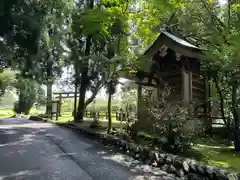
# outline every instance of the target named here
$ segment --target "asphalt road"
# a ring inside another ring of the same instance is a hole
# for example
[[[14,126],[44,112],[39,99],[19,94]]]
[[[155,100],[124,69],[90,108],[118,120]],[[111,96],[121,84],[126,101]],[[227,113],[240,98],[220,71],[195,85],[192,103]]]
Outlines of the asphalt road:
[[[128,156],[113,152],[110,148],[105,147],[97,142],[89,139],[70,130],[46,123],[38,123],[22,118],[11,118],[7,119],[0,119],[0,180],[11,180],[15,179],[20,180],[75,180],[153,180],[157,179],[162,180],[173,180],[177,179],[174,175],[168,174],[157,169],[155,169],[147,165],[143,165]]]

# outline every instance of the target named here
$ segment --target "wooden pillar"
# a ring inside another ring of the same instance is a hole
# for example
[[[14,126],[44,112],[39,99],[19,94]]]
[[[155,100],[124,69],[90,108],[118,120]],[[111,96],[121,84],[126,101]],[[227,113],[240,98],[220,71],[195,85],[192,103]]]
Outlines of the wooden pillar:
[[[211,85],[210,85],[208,77],[205,74],[204,76],[204,99],[205,103],[204,108],[204,121],[205,127],[207,131],[211,131],[212,127],[212,123],[211,110],[211,99],[210,101],[211,93]]]
[[[61,116],[61,112],[62,98],[62,94],[59,94],[59,113],[58,111],[59,114],[57,115]]]
[[[208,116],[207,113],[208,115],[208,110],[207,106],[208,102],[207,93],[207,86],[206,75],[204,75],[204,117],[206,120]]]
[[[138,84],[137,95],[137,117],[138,121],[140,118],[140,110],[141,102],[142,92],[142,88],[141,84]]]
[[[212,121],[211,112],[212,111],[211,108],[212,107],[211,104],[211,98],[210,100],[211,96],[211,85],[208,81],[207,86],[208,84],[208,117],[211,122],[211,126],[212,125]]]
[[[58,117],[60,116],[60,100],[59,100],[57,101],[56,102],[57,106],[56,117],[56,121],[58,121]]]
[[[189,88],[189,113],[192,114],[193,112],[193,88],[192,81],[193,83],[192,73],[190,70],[188,73]]]
[[[191,71],[188,73],[189,79],[189,101],[192,102],[193,98],[193,85],[192,84],[193,80],[192,76],[192,72]]]
[[[185,107],[189,102],[189,92],[190,94],[189,88],[190,84],[189,86],[189,75],[184,66],[182,66],[181,73],[181,81],[182,81],[181,85],[182,83],[181,88],[181,98],[184,104]]]

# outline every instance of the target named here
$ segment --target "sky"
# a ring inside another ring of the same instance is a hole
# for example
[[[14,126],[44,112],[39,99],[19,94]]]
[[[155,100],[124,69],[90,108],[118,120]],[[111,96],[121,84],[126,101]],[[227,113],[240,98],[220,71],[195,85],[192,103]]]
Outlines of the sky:
[[[226,4],[227,2],[227,0],[220,0],[218,1],[222,4]]]
[[[74,91],[74,87],[69,86],[65,85],[65,86],[60,84],[60,85],[57,83],[56,82],[53,86],[53,92],[72,92]],[[71,79],[72,75],[74,75],[70,72],[74,70],[71,69],[63,68],[62,79],[67,79],[65,80]],[[103,99],[107,99],[106,89],[102,88],[97,95],[96,98]],[[119,94],[122,85],[120,84],[117,85],[117,90],[116,94]],[[122,78],[120,78],[119,81],[124,84],[127,80],[128,79]],[[88,91],[86,94],[86,96],[88,99],[91,95],[91,92]],[[116,96],[115,99],[119,99],[121,97]],[[46,88],[44,88],[45,90],[46,92]],[[70,81],[69,84],[71,84]]]

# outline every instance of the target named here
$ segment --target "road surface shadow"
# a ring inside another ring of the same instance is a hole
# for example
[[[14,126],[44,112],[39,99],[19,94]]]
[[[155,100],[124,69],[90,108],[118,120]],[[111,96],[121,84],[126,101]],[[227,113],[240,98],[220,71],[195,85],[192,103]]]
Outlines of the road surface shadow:
[[[155,179],[168,180],[179,179],[175,175],[167,173],[162,171],[158,168],[147,165],[142,164],[142,162],[136,160],[129,156],[122,153],[116,149],[112,147],[108,146],[104,146],[104,145],[95,140],[95,141],[85,136],[80,133],[70,129],[66,128],[61,128],[61,134],[67,133],[63,137],[68,137],[67,140],[63,138],[54,136],[58,133],[49,134],[49,137],[53,138],[53,141],[58,144],[58,146],[64,150],[64,151],[72,153],[72,158],[78,163],[84,165],[86,171],[90,171],[96,167],[96,164],[101,164],[101,166],[106,168],[110,165],[116,169],[124,169],[124,171],[129,171],[133,175],[132,179],[137,178],[138,180],[141,176],[143,180],[144,179]],[[78,147],[71,147],[72,142],[77,142],[82,141],[82,145]]]
[[[0,122],[0,162],[5,162],[0,165],[0,179],[50,179],[64,179],[99,180],[153,180],[157,179],[162,180],[173,180],[178,179],[173,174],[169,174],[149,165],[145,165],[129,156],[123,154],[111,147],[107,147],[72,130],[58,127],[54,125],[46,123],[37,123],[30,121],[22,120],[19,123],[17,119],[10,120],[8,119]],[[76,171],[75,176],[71,171]]]

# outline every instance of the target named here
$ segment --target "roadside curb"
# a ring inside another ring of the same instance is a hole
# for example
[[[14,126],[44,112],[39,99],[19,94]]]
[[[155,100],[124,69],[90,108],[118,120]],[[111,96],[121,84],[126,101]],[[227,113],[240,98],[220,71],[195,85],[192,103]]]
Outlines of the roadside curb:
[[[127,154],[134,158],[152,166],[160,168],[160,169],[169,173],[175,174],[179,177],[185,178],[191,180],[240,180],[240,175],[217,167],[199,163],[192,159],[186,158],[181,157],[170,154],[160,152],[149,148],[145,146],[137,145],[134,143],[130,143],[115,136],[105,134],[97,133],[88,129],[76,127],[73,123],[55,123],[56,125],[65,127],[74,130],[83,134],[91,138],[99,140],[102,144],[107,145],[111,145]]]
[[[34,121],[42,121],[47,122],[47,120],[41,117],[37,116],[31,116],[27,119]]]

